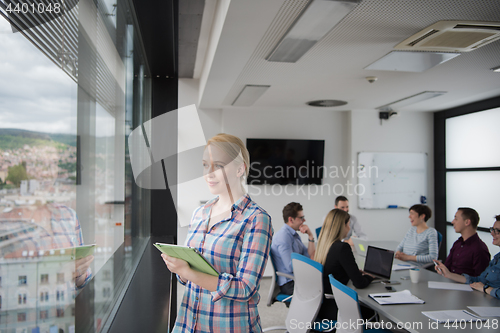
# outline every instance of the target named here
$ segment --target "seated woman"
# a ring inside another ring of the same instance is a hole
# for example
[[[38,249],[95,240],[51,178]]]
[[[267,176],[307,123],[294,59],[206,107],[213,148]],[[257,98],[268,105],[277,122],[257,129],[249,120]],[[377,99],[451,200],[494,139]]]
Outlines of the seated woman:
[[[431,216],[432,213],[430,208],[425,205],[418,204],[412,206],[409,210],[409,216],[412,227],[410,228],[405,237],[396,249],[395,258],[404,261],[412,261],[421,265],[426,263],[430,263],[438,257],[438,240],[437,231],[433,228],[429,227],[426,223]]]
[[[500,253],[499,251],[490,262],[487,268],[477,277],[472,277],[466,274],[461,275],[450,272],[446,266],[441,262],[435,260],[436,265],[435,268],[438,273],[443,276],[460,283],[467,283],[474,289],[488,294],[499,299],[500,299]],[[490,232],[493,238],[492,244],[495,245],[500,246],[500,214],[495,217],[496,220],[493,227],[490,228]]]
[[[356,288],[365,288],[371,283],[373,277],[360,271],[356,263],[351,247],[348,243],[342,241],[346,236],[350,229],[349,223],[351,218],[348,213],[339,209],[333,209],[327,214],[319,236],[317,249],[316,250],[314,260],[321,263],[324,267],[323,272],[323,281],[324,293],[332,295],[332,291],[328,275],[332,274],[340,283],[347,284],[350,279]],[[324,299],[316,320],[317,322],[325,319],[332,320],[336,320],[338,309],[334,299]],[[361,307],[361,313],[364,318],[370,318],[374,313],[372,309]]]

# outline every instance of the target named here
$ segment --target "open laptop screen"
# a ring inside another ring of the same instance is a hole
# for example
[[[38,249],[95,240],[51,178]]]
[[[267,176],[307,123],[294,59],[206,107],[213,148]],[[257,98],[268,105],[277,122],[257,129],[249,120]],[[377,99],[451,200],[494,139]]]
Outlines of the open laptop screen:
[[[364,271],[366,272],[385,279],[390,279],[392,269],[392,265],[394,257],[394,251],[389,250],[372,246],[368,246],[368,248],[365,262]]]

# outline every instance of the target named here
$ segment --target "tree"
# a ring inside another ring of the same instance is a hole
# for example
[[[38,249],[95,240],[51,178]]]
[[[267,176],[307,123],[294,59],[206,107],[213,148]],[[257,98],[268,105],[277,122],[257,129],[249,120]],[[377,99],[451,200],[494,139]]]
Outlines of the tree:
[[[11,167],[8,168],[8,176],[6,177],[6,181],[10,181],[17,187],[19,187],[22,180],[26,180],[28,179],[28,175],[26,171],[26,166],[25,162],[22,163],[15,166]]]

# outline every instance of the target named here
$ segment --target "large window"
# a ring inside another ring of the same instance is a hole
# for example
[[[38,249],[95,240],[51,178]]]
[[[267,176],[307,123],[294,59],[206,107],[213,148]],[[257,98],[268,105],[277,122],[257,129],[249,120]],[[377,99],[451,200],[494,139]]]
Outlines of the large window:
[[[150,77],[130,0],[66,0],[61,14],[50,16],[25,15],[21,12],[8,12],[8,1],[0,0],[0,100],[0,260],[5,298],[12,307],[2,307],[2,317],[19,317],[18,305],[23,304],[23,324],[10,320],[0,322],[0,330],[50,331],[57,325],[58,332],[87,331],[100,332],[104,329],[143,251],[150,233],[149,192],[135,186],[128,156],[127,137],[132,130],[151,118],[150,103]],[[82,259],[78,255],[80,246],[91,246],[93,259],[87,253]],[[75,316],[64,315],[64,309],[75,309]],[[26,292],[18,293],[18,286],[26,288]]]
[[[467,168],[492,167],[496,167],[500,166],[500,155],[495,148],[500,147],[500,137],[498,134],[498,124],[500,124],[500,107],[488,110],[482,111],[446,119],[446,167],[450,169]]]
[[[446,119],[446,150],[447,218],[448,222],[452,220],[457,207],[471,207],[477,210],[481,218],[479,226],[489,228],[493,223],[493,217],[500,213],[498,206],[499,195],[497,190],[500,185],[500,171],[496,171],[495,167],[500,167],[500,156],[499,152],[500,140],[498,133],[498,124],[500,124],[500,108],[488,110],[450,118]]]
[[[440,214],[439,210],[443,210],[446,221],[446,253],[448,253],[453,243],[460,235],[456,234],[451,224],[458,207],[470,207],[476,210],[480,217],[478,232],[479,236],[489,246],[492,256],[499,250],[491,244],[492,239],[487,229],[494,223],[494,216],[500,214],[498,203],[500,197],[497,190],[500,185],[500,155],[498,151],[500,144],[500,138],[498,134],[498,125],[500,121],[500,107],[489,108],[484,105],[498,105],[498,99],[493,99],[479,105],[477,104],[442,112],[436,115],[436,133],[437,141],[436,152],[445,152],[436,159],[436,179],[437,183],[436,204],[436,216]],[[438,204],[440,197],[445,197],[440,203],[445,204],[445,208]]]

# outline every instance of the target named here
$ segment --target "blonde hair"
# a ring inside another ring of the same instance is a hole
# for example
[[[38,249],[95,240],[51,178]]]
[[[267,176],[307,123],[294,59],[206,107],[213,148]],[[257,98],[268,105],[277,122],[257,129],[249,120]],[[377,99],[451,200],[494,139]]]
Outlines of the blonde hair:
[[[223,151],[229,156],[231,160],[234,160],[237,165],[244,164],[245,166],[245,176],[248,177],[250,162],[249,153],[241,139],[233,135],[228,134],[224,133],[219,133],[207,141],[206,148],[210,145],[213,145],[219,148]],[[242,188],[244,191],[243,185],[244,177],[241,177]]]
[[[340,209],[332,209],[327,215],[324,221],[318,240],[318,245],[315,254],[314,260],[324,265],[330,248],[334,242],[341,240],[346,226],[350,219],[350,215],[346,212]]]

